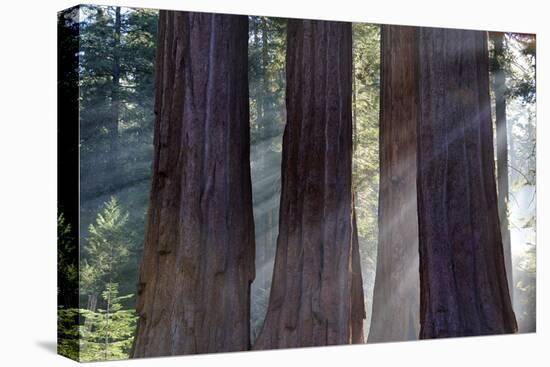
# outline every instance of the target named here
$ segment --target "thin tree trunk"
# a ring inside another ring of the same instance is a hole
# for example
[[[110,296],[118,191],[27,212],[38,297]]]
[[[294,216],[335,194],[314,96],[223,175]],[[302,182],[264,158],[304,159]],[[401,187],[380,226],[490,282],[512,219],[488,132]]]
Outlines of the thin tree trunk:
[[[266,17],[262,17],[262,25],[261,29],[262,37],[262,54],[261,58],[262,70],[262,106],[264,133],[265,134],[270,137],[269,131],[268,124],[273,123],[270,121],[266,121],[269,111],[269,101],[266,97],[270,93],[269,89],[268,70],[269,63],[268,52],[269,43],[268,38],[268,20]]]
[[[256,122],[256,126],[260,133],[260,141],[262,136],[261,134],[263,127],[262,123],[263,117],[262,109],[263,105],[262,97],[263,93],[262,87],[263,85],[258,82],[256,89],[256,116],[257,114]],[[260,47],[259,26],[258,24],[263,21],[261,17],[257,17],[253,22],[253,28],[254,40],[255,48],[259,49]],[[260,64],[259,72],[260,76],[262,73],[262,69]]]
[[[104,339],[104,359],[107,360],[108,358],[109,337],[110,329],[110,318],[112,298],[111,299],[112,293],[112,275],[113,271],[114,249],[112,245],[110,246],[109,265],[109,271],[108,282],[106,286],[107,290],[106,309],[105,317],[106,315],[106,321]]]
[[[111,101],[111,124],[109,132],[110,150],[110,156],[109,160],[110,164],[110,169],[113,173],[118,163],[119,133],[120,103],[120,77],[121,73],[120,66],[121,27],[121,8],[116,6],[115,11],[114,35],[113,48],[112,78]]]
[[[352,108],[353,130],[352,135],[353,153],[355,154],[358,144],[357,118],[357,99],[356,70],[355,63],[352,58]]]
[[[350,23],[303,20],[289,20],[287,28],[287,123],[283,137],[282,186],[278,237],[273,280],[266,319],[254,349],[264,349],[352,343],[352,295],[359,296],[352,289],[352,234],[352,180],[351,170],[352,150],[351,81],[352,44]]]
[[[259,143],[260,149],[258,162],[257,163],[260,168],[261,174],[266,172],[267,155],[266,142],[268,138],[268,122],[266,118],[266,99],[268,93],[267,86],[267,77],[266,73],[267,67],[266,57],[267,51],[266,38],[266,23],[267,21],[265,17],[258,17],[257,40],[257,45],[259,45],[259,56],[260,60],[259,64],[260,77],[258,82],[257,95],[257,109],[258,117],[257,121],[260,133],[259,136]],[[260,251],[260,262],[261,272],[260,287],[265,288],[267,281],[267,275],[265,271],[266,255],[268,245],[267,240],[267,213],[263,213],[258,219],[258,224],[260,224],[260,232],[259,242],[256,249]]]
[[[515,332],[517,327],[508,289],[498,213],[489,90],[487,32],[420,27],[418,41],[418,55],[419,85],[417,186],[418,200],[421,298],[421,338],[430,338],[509,333]]]
[[[513,129],[514,123],[512,119],[511,121],[507,122],[507,138],[508,144],[509,160],[508,167],[513,169],[508,170],[509,178],[509,183],[514,183],[515,181],[516,171],[512,168],[517,168],[517,164],[515,154],[515,149],[513,133]]]
[[[95,312],[97,308],[97,301],[98,295],[96,294],[90,294],[89,296],[88,294],[87,309],[93,312]]]
[[[265,280],[262,286],[265,290],[270,285],[268,284],[271,279],[270,277],[271,273],[267,271],[267,266],[264,266],[269,263],[270,255],[270,250],[273,245],[273,234],[272,236],[273,228],[273,210],[268,210],[266,214],[267,219],[266,226],[267,224],[266,231],[266,237],[265,235],[266,242],[266,246],[264,252],[264,261],[262,265],[263,270],[265,274],[264,275]]]
[[[504,33],[499,32],[497,33],[490,33],[494,43],[494,56],[495,60],[494,77],[494,83],[496,122],[497,171],[499,219],[500,219],[505,262],[507,273],[508,286],[510,290],[510,295],[513,301],[514,287],[512,269],[511,243],[508,216],[509,190],[508,132],[506,114],[506,102],[505,95],[506,91],[505,72],[502,64],[504,41]]]
[[[404,341],[411,338],[417,339],[419,330],[419,287],[418,230],[416,188],[416,127],[417,110],[416,47],[417,27],[383,25],[381,29],[381,97],[380,120],[380,178],[378,223],[379,227],[377,263],[373,300],[372,318],[368,341],[373,342]]]
[[[246,16],[169,11],[160,11],[157,56],[153,177],[143,258],[140,271],[137,308],[139,319],[132,356],[138,357],[246,350],[249,346],[250,302],[250,285],[254,277],[254,232],[249,155],[249,125],[247,51],[248,21]]]

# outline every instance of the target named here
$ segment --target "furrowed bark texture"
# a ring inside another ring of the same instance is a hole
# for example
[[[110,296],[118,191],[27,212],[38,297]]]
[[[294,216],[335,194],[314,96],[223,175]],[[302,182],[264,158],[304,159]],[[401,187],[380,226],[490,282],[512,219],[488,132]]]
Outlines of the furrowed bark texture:
[[[507,272],[507,278],[510,295],[513,301],[513,282],[512,267],[511,242],[508,218],[509,189],[508,180],[509,175],[508,166],[508,134],[506,114],[506,103],[505,94],[506,90],[505,77],[505,71],[501,64],[504,50],[504,33],[499,32],[491,33],[494,44],[494,56],[495,60],[494,77],[495,110],[496,118],[496,133],[497,161],[498,205],[504,252],[505,264]]]
[[[282,184],[279,233],[272,286],[266,319],[254,349],[264,349],[352,343],[352,308],[356,306],[351,295],[360,295],[352,290],[352,242],[353,237],[351,175],[352,141],[351,89],[352,43],[350,23],[301,20],[289,20],[287,28],[287,123],[283,138]],[[353,334],[360,335],[357,329]]]
[[[463,30],[420,28],[418,41],[419,85],[417,186],[418,200],[421,298],[421,325],[420,338],[431,338],[508,333],[516,332],[517,328],[508,290],[498,214],[489,90],[487,36],[485,32]]]
[[[414,340],[418,338],[419,326],[419,288],[418,227],[416,191],[416,151],[417,85],[416,70],[417,66],[416,35],[418,28],[412,27],[382,25],[381,33],[381,98],[380,121],[380,159],[379,230],[377,264],[373,300],[372,319],[368,338],[368,342],[380,342]]]
[[[137,311],[140,317],[132,356],[137,357],[247,350],[249,345],[250,284],[254,277],[254,234],[249,156],[249,129],[247,51],[248,20],[246,16],[160,11],[157,57],[153,178],[147,223],[144,253],[140,272]]]

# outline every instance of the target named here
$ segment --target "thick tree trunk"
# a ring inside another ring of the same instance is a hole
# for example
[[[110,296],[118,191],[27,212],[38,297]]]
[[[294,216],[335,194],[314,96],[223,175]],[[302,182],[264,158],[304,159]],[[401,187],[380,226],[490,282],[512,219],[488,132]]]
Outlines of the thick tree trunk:
[[[249,155],[249,129],[247,51],[248,20],[246,16],[166,11],[160,11],[159,36],[156,65],[155,127],[153,177],[143,259],[140,271],[137,310],[139,321],[132,356],[137,357],[245,350],[249,348],[250,284],[254,277],[254,233]]]
[[[499,32],[497,33],[490,33],[494,43],[494,85],[496,121],[497,172],[498,194],[498,206],[504,252],[505,266],[506,265],[508,286],[510,290],[510,295],[513,301],[513,294],[514,288],[513,284],[512,266],[511,243],[508,216],[509,190],[508,149],[508,134],[506,114],[506,103],[505,94],[506,90],[505,73],[502,63],[504,42],[504,33]]]
[[[372,318],[368,341],[374,342],[403,341],[418,338],[419,326],[419,288],[418,229],[416,187],[416,151],[417,83],[416,73],[417,63],[416,47],[417,27],[411,27],[383,25],[381,31],[381,97],[380,120],[380,158],[379,229],[377,264],[373,300]]]
[[[301,20],[289,20],[287,28],[287,123],[283,138],[282,187],[278,238],[273,280],[266,319],[254,348],[263,349],[351,343],[352,339],[352,295],[360,296],[352,290],[352,240],[353,236],[351,164],[352,152],[351,80],[352,44],[350,23]]]
[[[419,99],[418,123],[417,180],[419,228],[421,303],[421,338],[430,338],[509,333],[515,332],[517,327],[508,289],[498,214],[489,90],[487,36],[485,32],[463,30],[420,28],[418,41]]]

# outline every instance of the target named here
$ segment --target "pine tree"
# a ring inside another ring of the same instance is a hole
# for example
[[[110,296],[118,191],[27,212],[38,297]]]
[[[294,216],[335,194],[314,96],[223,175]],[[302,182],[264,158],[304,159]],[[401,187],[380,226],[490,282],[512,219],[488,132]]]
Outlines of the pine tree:
[[[109,283],[101,295],[106,307],[105,309],[99,309],[96,311],[82,310],[80,315],[85,321],[84,325],[80,327],[80,361],[113,360],[128,358],[130,350],[132,346],[137,319],[134,309],[124,309],[120,302],[133,296],[134,295],[118,296],[118,285],[115,283]]]
[[[87,308],[92,311],[96,310],[98,298],[102,291],[109,285],[119,281],[118,275],[120,267],[128,260],[130,243],[128,242],[126,228],[129,214],[121,209],[117,199],[113,196],[109,201],[104,204],[103,212],[98,214],[95,223],[90,225],[88,231],[89,233],[87,241],[83,247],[83,258],[81,269],[81,294],[88,297]]]
[[[119,269],[128,260],[128,246],[126,226],[129,214],[122,210],[116,198],[112,197],[104,206],[103,211],[97,215],[95,223],[89,226],[89,236],[83,247],[83,253],[84,259],[81,264],[80,283],[81,295],[88,296],[87,309],[59,307],[58,314],[59,353],[68,357],[81,361],[123,359],[127,357],[133,341],[133,337],[137,318],[133,309],[124,309],[121,302],[132,298],[133,294],[118,296],[118,285]],[[68,231],[61,216],[59,222],[60,233],[62,236]]]

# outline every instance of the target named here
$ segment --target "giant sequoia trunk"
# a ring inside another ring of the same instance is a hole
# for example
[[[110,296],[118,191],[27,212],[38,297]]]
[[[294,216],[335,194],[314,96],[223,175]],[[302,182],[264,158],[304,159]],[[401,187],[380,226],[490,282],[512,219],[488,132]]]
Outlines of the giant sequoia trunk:
[[[497,160],[498,206],[501,228],[508,285],[510,290],[510,294],[513,300],[513,292],[514,288],[513,283],[512,267],[511,244],[508,216],[509,190],[508,179],[509,174],[508,165],[508,134],[506,114],[506,103],[505,94],[506,90],[505,77],[505,72],[502,64],[504,55],[504,33],[490,33],[494,43],[494,64],[493,62],[496,123],[496,134]]]
[[[418,28],[411,27],[383,25],[381,36],[381,98],[380,121],[380,159],[379,230],[377,265],[373,298],[372,318],[368,342],[404,341],[418,338],[419,320],[418,229],[416,191],[416,122],[417,115],[416,38]]]
[[[447,29],[421,28],[419,32],[419,85],[417,186],[418,200],[421,298],[421,338],[430,338],[507,333],[515,332],[517,328],[508,289],[498,214],[489,90],[487,37],[485,32]]]
[[[352,39],[350,23],[301,20],[289,20],[287,28],[287,122],[283,139],[282,184],[279,233],[269,305],[264,325],[255,345],[255,349],[263,349],[351,343],[354,335],[358,340],[362,335],[362,312],[359,323],[352,313],[364,301],[358,291],[353,291],[353,273],[360,274],[359,262],[351,259],[359,253],[353,250],[352,193],[351,173],[352,143],[351,94]],[[352,295],[362,298],[352,300]]]
[[[249,127],[247,61],[247,16],[161,11],[159,22],[159,37],[156,66],[156,86],[153,178],[147,224],[144,253],[140,271],[137,309],[139,320],[132,356],[137,357],[245,350],[249,347],[249,321],[250,285],[254,276],[254,237],[249,156]]]

